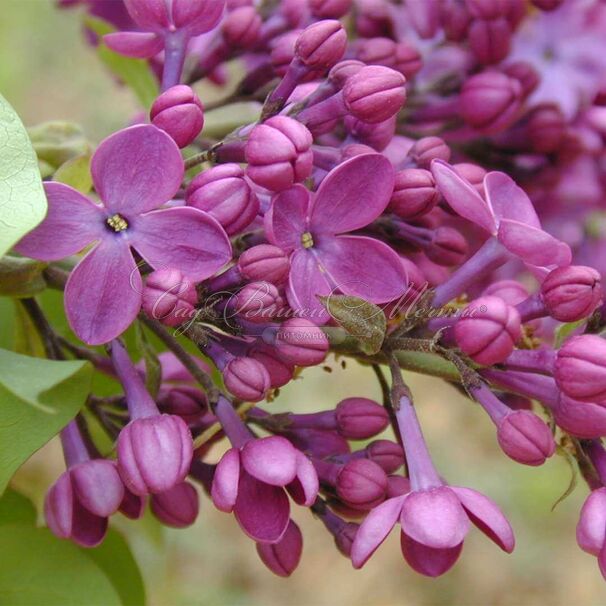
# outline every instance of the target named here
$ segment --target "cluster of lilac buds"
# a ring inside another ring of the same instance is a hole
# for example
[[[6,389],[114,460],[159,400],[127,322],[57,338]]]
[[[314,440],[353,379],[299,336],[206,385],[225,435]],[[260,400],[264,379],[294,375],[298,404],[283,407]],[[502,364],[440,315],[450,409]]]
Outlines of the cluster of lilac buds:
[[[403,559],[417,572],[435,578],[455,566],[472,525],[508,554],[514,549],[513,529],[497,505],[485,495],[458,484],[469,475],[445,479],[435,467],[416,414],[413,393],[400,372],[410,370],[458,384],[487,416],[502,452],[516,463],[537,467],[562,449],[579,462],[591,492],[580,514],[577,537],[580,548],[596,556],[606,578],[606,467],[606,306],[602,282],[606,269],[606,5],[598,0],[414,0],[303,0],[266,3],[205,0],[118,0],[113,3],[130,18],[103,40],[115,53],[146,60],[159,76],[160,93],[142,124],[127,127],[102,140],[91,158],[92,192],[89,196],[53,179],[43,183],[48,201],[47,218],[14,247],[19,254],[48,263],[49,285],[63,290],[67,320],[77,339],[64,352],[93,361],[98,370],[119,379],[122,389],[114,399],[93,396],[90,409],[115,444],[115,456],[101,457],[80,416],[61,432],[67,470],[47,493],[45,521],[56,535],[89,547],[100,543],[115,512],[137,519],[147,504],[162,523],[182,529],[199,516],[199,485],[217,510],[233,515],[268,569],[281,576],[290,576],[303,556],[303,534],[291,518],[292,503],[313,513],[355,568],[362,567],[398,523]],[[326,397],[286,413],[272,410],[282,387],[305,375],[305,369],[348,358],[373,367],[378,378],[374,401],[354,392],[338,403]],[[234,123],[221,135],[207,126],[218,107],[231,112]],[[224,99],[205,104],[202,80],[228,84]],[[130,326],[154,336],[153,347],[132,346]],[[255,121],[240,121],[236,101],[255,111]],[[147,358],[162,343],[155,374]],[[210,446],[230,443],[220,458]],[[224,69],[236,58],[240,69]],[[105,344],[107,356],[92,347]]]

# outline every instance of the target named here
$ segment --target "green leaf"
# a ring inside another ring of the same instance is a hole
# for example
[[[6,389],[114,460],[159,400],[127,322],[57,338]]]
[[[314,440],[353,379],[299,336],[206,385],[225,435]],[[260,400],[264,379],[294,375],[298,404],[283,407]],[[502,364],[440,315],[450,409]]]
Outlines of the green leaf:
[[[156,351],[149,341],[140,322],[135,322],[135,335],[137,348],[142,355],[145,363],[146,375],[146,387],[150,394],[155,398],[159,390],[161,382],[161,365],[158,357]]]
[[[143,606],[145,602],[145,590],[141,573],[128,545],[123,536],[114,529],[110,529],[103,543],[95,549],[82,549],[83,553],[92,559],[105,574],[120,597],[123,606]]]
[[[555,332],[554,349],[558,349],[574,331],[587,321],[583,319],[575,322],[567,323],[560,325]]]
[[[90,169],[91,155],[88,153],[75,157],[69,160],[60,167],[54,175],[53,180],[70,186],[82,193],[87,194],[91,191],[93,183]]]
[[[144,107],[149,109],[159,93],[158,82],[146,60],[127,57],[114,52],[102,42],[102,36],[116,31],[112,25],[103,19],[87,16],[84,21],[86,27],[93,31],[101,39],[97,48],[99,57],[106,67],[132,89]]]
[[[46,287],[46,282],[43,276],[43,272],[48,264],[23,257],[18,257],[10,255],[6,255],[0,261],[0,296],[19,297],[30,297],[43,291]]]
[[[37,226],[44,219],[47,209],[47,203],[38,166],[37,158],[26,131],[18,116],[6,100],[0,94],[0,258],[27,233]]]
[[[319,297],[333,318],[351,335],[359,341],[360,349],[368,355],[374,355],[380,351],[386,334],[387,324],[384,312],[377,306],[362,299],[351,296],[331,295],[327,297]]]
[[[19,300],[14,300],[15,308],[15,329],[13,350],[17,353],[38,358],[45,358],[46,354],[43,342],[30,317]]]
[[[49,121],[29,128],[28,133],[34,149],[44,169],[44,176],[48,176],[66,162],[73,158],[90,152],[91,147],[85,136],[81,127],[77,124],[65,121]]]
[[[122,603],[119,594],[105,572],[95,561],[70,542],[60,540],[53,536],[49,530],[20,524],[0,526],[0,604],[15,606],[30,606],[34,605],[55,606],[118,606]]]
[[[0,526],[19,523],[27,524],[34,526],[36,522],[37,514],[35,507],[29,499],[13,490],[8,488],[0,499]]]
[[[83,405],[88,395],[92,378],[92,368],[88,363],[80,361],[53,361],[29,357],[0,349],[0,493],[1,495],[14,472],[33,454],[61,430],[77,413]]]

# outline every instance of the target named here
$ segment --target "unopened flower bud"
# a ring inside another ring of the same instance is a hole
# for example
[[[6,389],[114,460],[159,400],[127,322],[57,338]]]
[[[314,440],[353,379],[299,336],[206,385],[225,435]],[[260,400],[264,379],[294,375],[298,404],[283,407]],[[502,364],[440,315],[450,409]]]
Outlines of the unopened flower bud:
[[[315,70],[326,70],[336,64],[344,55],[347,44],[347,34],[339,21],[326,19],[314,23],[305,29],[300,35],[295,45],[295,55],[306,66]]]
[[[540,77],[536,70],[530,63],[523,61],[520,61],[509,64],[503,68],[503,72],[510,77],[516,79],[520,84],[522,88],[523,97],[529,96],[537,87],[540,81]]]
[[[246,357],[236,357],[229,361],[223,370],[223,378],[227,389],[236,397],[246,401],[254,402],[262,400],[270,389],[271,382],[269,374],[263,365],[256,360]]]
[[[229,47],[237,49],[248,49],[253,47],[259,39],[263,22],[257,11],[253,6],[237,8],[229,13],[222,25],[222,33],[225,41]]]
[[[351,554],[351,548],[356,534],[359,527],[359,524],[352,522],[348,522],[336,532],[334,536],[335,544],[339,552],[346,557],[349,558]]]
[[[267,568],[275,574],[282,577],[289,577],[297,567],[300,561],[303,545],[303,538],[300,530],[296,523],[290,520],[287,528],[281,539],[276,543],[261,543],[257,542],[256,547],[258,555]]]
[[[439,137],[431,136],[429,137],[424,137],[415,142],[409,153],[412,160],[422,169],[429,169],[431,163],[435,158],[446,162],[450,159],[451,151],[447,144]]]
[[[188,85],[177,85],[168,89],[157,98],[151,107],[150,116],[152,124],[169,134],[180,148],[187,147],[198,135],[204,126],[204,115],[203,106],[197,95]]]
[[[326,357],[329,346],[328,339],[322,330],[309,320],[294,318],[283,323],[278,331],[274,345],[278,352],[289,362],[298,366],[312,366],[322,363]]]
[[[459,265],[463,262],[469,251],[467,240],[458,230],[447,226],[442,226],[433,230],[431,244],[424,249],[425,254],[430,260],[439,265],[450,267]]]
[[[509,0],[465,0],[465,5],[472,16],[476,18],[487,19],[493,19],[507,15],[509,4]]]
[[[470,47],[477,59],[482,63],[486,65],[494,64],[503,60],[510,52],[512,33],[510,24],[506,18],[501,17],[489,20],[479,19],[473,19],[469,27],[468,34],[468,38]]]
[[[152,511],[156,518],[165,525],[177,528],[185,528],[192,525],[197,518],[199,511],[199,499],[198,494],[193,485],[187,482],[183,482],[178,484],[168,491],[161,493],[152,495],[150,505]]]
[[[461,42],[465,37],[471,20],[471,16],[464,3],[460,0],[446,0],[440,4],[440,14],[442,26],[447,40],[454,42]]]
[[[245,251],[240,257],[238,263],[238,267],[241,274],[246,280],[257,281],[263,280],[275,284],[279,284],[285,281],[288,276],[290,265],[289,258],[283,250],[275,246],[267,244],[260,244]]]
[[[411,491],[410,482],[409,478],[404,477],[400,475],[388,475],[388,481],[387,498],[390,498],[402,496],[410,492]]]
[[[405,458],[403,449],[398,443],[387,440],[375,440],[366,447],[366,457],[370,460],[377,464],[388,474],[395,473],[404,463]]]
[[[345,464],[339,473],[336,483],[336,491],[339,498],[347,505],[355,509],[368,510],[375,506],[384,500],[388,485],[387,476],[381,467],[372,461],[365,459],[354,459]]]
[[[357,440],[367,439],[376,435],[384,430],[389,425],[389,417],[385,409],[380,405],[374,401],[366,398],[347,398],[338,404],[335,411],[338,432],[348,439]]]
[[[258,282],[252,282],[246,285],[236,294],[234,302],[234,311],[240,316],[246,320],[253,323],[264,324],[270,322],[280,311],[284,306],[284,302],[277,288],[272,283],[260,281]]]
[[[349,78],[350,77],[358,73],[366,65],[362,62],[357,60],[345,60],[336,64],[330,71],[328,75],[328,79],[337,89],[341,89]]]
[[[361,41],[356,54],[358,59],[368,65],[379,65],[391,68],[399,72],[407,78],[413,77],[421,68],[423,64],[421,56],[416,48],[407,42],[395,42],[389,38],[372,38]]]
[[[167,385],[161,387],[157,397],[157,403],[160,410],[165,413],[176,415],[182,418],[187,422],[195,422],[202,415],[208,412],[208,401],[205,393],[192,386],[186,385],[179,385],[171,386]]]
[[[527,134],[533,150],[538,153],[549,153],[557,151],[564,135],[566,124],[564,116],[562,112],[557,105],[544,105],[534,109],[530,115],[527,126]]]
[[[143,309],[148,316],[159,321],[168,326],[176,327],[192,319],[198,299],[195,284],[186,278],[178,269],[161,269],[153,272],[147,277],[143,291],[142,304]]]
[[[283,359],[275,348],[269,345],[262,343],[258,343],[249,352],[249,356],[262,364],[270,375],[271,388],[278,388],[284,386],[293,378],[294,370],[294,366]]]
[[[563,0],[531,0],[532,4],[541,10],[546,11],[551,11],[557,9],[563,2]]]
[[[454,332],[457,343],[461,350],[479,364],[491,365],[503,362],[513,350],[515,343],[521,338],[521,323],[519,314],[516,309],[498,297],[489,296],[479,298],[469,305],[464,316],[459,319],[455,325]]]
[[[309,6],[313,16],[319,19],[339,19],[348,13],[352,6],[353,0],[308,0]]]
[[[426,214],[432,210],[439,201],[441,196],[436,187],[432,174],[428,170],[411,168],[397,172],[395,178],[395,185],[388,209],[402,219],[415,219]]]
[[[538,416],[528,410],[519,410],[506,415],[498,425],[497,436],[500,447],[510,458],[522,464],[534,466],[542,465],[546,459],[552,456],[555,451],[555,443],[550,429]]]

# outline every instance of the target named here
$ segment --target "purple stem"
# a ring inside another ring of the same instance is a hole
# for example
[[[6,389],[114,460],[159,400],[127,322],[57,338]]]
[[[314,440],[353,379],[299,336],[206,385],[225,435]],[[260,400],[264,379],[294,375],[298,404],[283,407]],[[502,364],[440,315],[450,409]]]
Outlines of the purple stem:
[[[235,356],[226,350],[223,346],[213,339],[210,339],[204,348],[204,352],[214,363],[221,372],[225,367]]]
[[[169,32],[165,37],[165,57],[163,69],[162,86],[162,92],[180,83],[189,39],[183,32]]]
[[[268,99],[268,103],[274,103],[278,105],[278,109],[282,108],[302,79],[309,73],[309,69],[295,56],[289,66],[284,76],[278,86],[273,90]]]
[[[237,413],[230,402],[225,397],[221,396],[220,397],[215,408],[215,414],[224,432],[230,441],[233,447],[237,448],[241,448],[249,441],[255,438]]]
[[[245,163],[245,155],[246,141],[238,139],[231,141],[225,143],[218,148],[215,153],[217,162],[220,163],[227,163],[231,162],[240,163]]]
[[[326,122],[331,119],[336,119],[349,113],[345,105],[342,91],[339,92],[319,103],[307,108],[300,112],[296,118],[302,123],[306,125],[320,124]]]
[[[523,323],[536,319],[546,317],[548,314],[539,292],[530,296],[520,303],[516,305],[516,308],[520,314]]]
[[[208,281],[207,284],[208,290],[212,292],[218,292],[231,289],[239,285],[242,281],[242,277],[238,266],[234,265],[218,276]]]
[[[476,400],[484,409],[490,417],[493,422],[498,426],[501,420],[513,411],[499,399],[490,389],[486,384],[483,383],[479,388],[473,388],[470,390],[473,396]]]
[[[66,465],[68,469],[80,463],[88,461],[91,457],[83,438],[81,434],[76,421],[72,420],[61,432],[60,436]]]
[[[295,414],[289,413],[287,414],[288,430],[307,429],[332,430],[336,430],[337,426],[335,412],[334,410],[332,411],[324,411],[315,413],[303,414]]]
[[[338,476],[342,468],[342,465],[316,458],[312,458],[312,462],[316,470],[318,477],[322,483],[334,486],[336,484]]]
[[[483,377],[496,384],[498,387],[510,390],[518,394],[529,398],[538,400],[550,407],[555,407],[557,404],[559,391],[554,380],[551,378],[543,375],[514,371],[480,370],[480,373]]]
[[[556,352],[552,349],[539,349],[535,350],[514,350],[503,363],[510,370],[518,370],[524,372],[529,372],[547,375],[552,375],[556,358]]]

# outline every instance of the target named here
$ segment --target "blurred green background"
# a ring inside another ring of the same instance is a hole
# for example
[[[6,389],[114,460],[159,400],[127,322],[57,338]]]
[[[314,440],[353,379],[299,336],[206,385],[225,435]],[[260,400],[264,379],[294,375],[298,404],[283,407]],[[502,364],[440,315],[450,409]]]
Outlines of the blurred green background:
[[[565,459],[556,457],[539,469],[518,466],[502,455],[496,444],[493,428],[486,415],[452,389],[435,380],[410,376],[426,436],[439,469],[451,483],[473,487],[494,498],[508,515],[517,533],[517,549],[508,557],[476,530],[470,533],[458,565],[438,581],[420,577],[406,567],[399,552],[399,538],[395,532],[362,571],[354,571],[348,561],[339,554],[321,524],[303,509],[293,512],[306,537],[301,566],[289,580],[272,576],[258,560],[253,543],[242,534],[231,516],[216,512],[204,496],[197,525],[184,531],[164,529],[149,519],[134,523],[121,519],[115,522],[125,532],[143,571],[150,605],[315,605],[381,606],[402,605],[565,605],[592,606],[606,603],[606,590],[595,560],[579,550],[574,539],[578,511],[587,492],[583,484],[552,512],[552,505],[567,488],[571,474]],[[58,11],[48,0],[0,0],[0,90],[29,126],[49,119],[64,119],[80,123],[95,142],[126,124],[139,109],[130,91],[117,86],[82,39],[79,11]],[[306,371],[301,379],[288,386],[271,406],[276,410],[320,410],[334,405],[339,399],[354,394],[376,398],[380,396],[371,371],[350,363],[346,370],[330,359],[331,375],[317,368]],[[30,460],[17,475],[12,485],[41,505],[45,489],[62,471],[62,457],[56,439]],[[4,334],[12,330],[6,315],[0,317]]]

